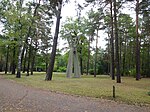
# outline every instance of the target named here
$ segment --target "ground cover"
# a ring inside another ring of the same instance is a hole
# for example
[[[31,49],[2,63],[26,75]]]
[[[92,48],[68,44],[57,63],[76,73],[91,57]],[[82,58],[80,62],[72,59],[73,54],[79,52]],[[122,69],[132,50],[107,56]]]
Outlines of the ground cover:
[[[13,75],[4,75],[4,77],[10,80],[13,80],[19,83],[37,88],[43,89],[46,90],[61,92],[67,94],[77,95],[82,96],[86,96],[96,98],[101,98],[108,99],[125,102],[131,104],[146,105],[150,105],[150,97],[148,94],[148,93],[150,90],[150,79],[146,78],[142,78],[140,81],[136,81],[135,78],[129,77],[123,77],[122,79],[122,83],[120,84],[116,83],[116,81],[112,81],[110,77],[108,76],[100,75],[95,78],[91,75],[85,76],[87,75],[85,75],[78,79],[79,78],[69,78],[71,79],[66,78],[65,74],[61,73],[54,73],[52,81],[46,81],[44,80],[45,76],[45,73],[39,72],[41,73],[34,73],[36,74],[28,77],[24,75],[19,79],[15,78],[15,76]],[[116,92],[116,97],[115,100],[112,96],[112,90],[113,86],[115,86]]]

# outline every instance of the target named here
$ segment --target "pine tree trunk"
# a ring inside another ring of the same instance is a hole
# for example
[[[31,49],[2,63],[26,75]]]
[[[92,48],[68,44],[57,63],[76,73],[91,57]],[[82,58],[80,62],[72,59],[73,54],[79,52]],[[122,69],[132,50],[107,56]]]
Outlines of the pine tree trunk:
[[[22,64],[23,60],[25,49],[28,49],[28,46],[25,45],[28,45],[28,37],[32,36],[31,35],[32,28],[32,24],[33,26],[34,20],[32,20],[31,25],[31,26],[29,26],[27,35],[26,36],[25,43],[24,44],[22,53],[21,58],[21,62]],[[35,17],[37,13],[37,10],[40,5],[40,1],[39,0],[39,4],[36,5],[33,15],[33,17]],[[23,64],[24,68],[23,66],[23,72],[24,74],[25,70],[26,59],[25,60]],[[27,69],[27,77],[29,75],[29,71]],[[34,36],[33,34],[32,37]],[[26,56],[24,57],[26,58]],[[27,54],[27,53],[26,52],[26,54]],[[21,66],[22,66],[22,65],[21,64]]]
[[[13,50],[13,54],[12,67],[12,74],[15,74],[16,70],[16,60],[15,62],[16,55],[15,57],[16,53],[16,47],[14,46]]]
[[[81,69],[81,75],[83,75],[83,60],[82,57],[80,57],[80,69]],[[82,53],[82,52],[81,52]],[[82,55],[81,55],[82,56]]]
[[[122,67],[122,74],[124,77],[125,73],[125,72],[127,68],[125,70],[126,65],[125,67],[126,57],[126,49],[125,49],[123,54]],[[125,47],[126,47],[126,46],[125,45]]]
[[[115,68],[114,55],[114,37],[113,28],[114,30],[113,25],[113,11],[112,4],[112,0],[110,0],[110,4],[111,18],[111,37],[110,41],[111,45],[111,74],[112,80],[115,80]]]
[[[9,46],[7,46],[6,59],[5,72],[5,74],[7,74],[8,68],[8,62],[9,50]]]
[[[48,64],[48,58],[46,53],[46,63],[45,61],[46,67],[45,71],[47,74]]]
[[[27,48],[26,50],[25,56],[24,59],[23,68],[23,72],[24,74],[26,70],[26,66],[27,56],[28,52],[27,54]]]
[[[52,77],[54,65],[56,53],[57,45],[57,43],[59,31],[60,22],[61,16],[62,2],[64,0],[60,0],[58,4],[58,10],[56,24],[55,33],[53,41],[53,45],[51,54],[50,59],[49,65],[46,76],[45,80],[52,80]]]
[[[82,52],[82,43],[83,43],[81,39],[81,43],[80,52],[80,65],[81,69],[80,67],[81,71],[81,75],[83,75],[83,65]]]
[[[33,71],[35,62],[35,59],[36,53],[35,53],[32,58],[31,67],[31,75],[33,75]]]
[[[90,39],[91,39],[89,35],[89,38],[88,49],[88,53],[87,66],[87,71],[86,75],[90,74],[89,73],[89,68],[90,56],[90,41],[91,43]]]
[[[122,51],[122,46],[121,33],[118,37],[121,37],[117,39],[119,40],[119,56],[120,68],[120,74],[122,77],[122,55],[121,57]]]
[[[45,71],[47,74],[48,65],[47,61],[46,63],[46,67]]]
[[[96,68],[97,70],[97,53],[98,47],[97,49],[98,39],[98,30],[97,28],[97,33],[96,44],[95,55],[95,59],[94,72],[94,77],[96,77],[97,72]]]
[[[148,47],[147,51],[148,49],[147,53],[148,61],[148,65],[146,69],[147,69],[148,72],[150,68],[150,45],[148,45]],[[150,77],[150,73],[146,75],[148,76],[146,77]],[[150,44],[150,37],[148,41],[149,41]]]
[[[31,41],[29,48],[28,58],[27,69],[27,75],[25,76],[29,76],[30,65],[31,63],[31,59],[32,47],[32,38]]]
[[[26,44],[29,42],[27,40],[29,39],[27,38],[23,46],[23,48],[21,56],[21,63],[23,63],[23,59],[25,50],[26,48]],[[21,67],[22,69],[22,64]]]
[[[139,39],[138,26],[138,21],[139,7],[139,0],[135,0],[137,1],[136,6],[136,54],[135,52],[136,56],[136,80],[139,80],[140,78],[140,44]]]
[[[0,72],[4,71],[2,70],[3,68],[2,56],[1,54],[0,63]]]
[[[117,83],[121,83],[121,78],[120,71],[120,67],[119,56],[119,52],[118,39],[118,30],[117,23],[118,25],[117,20],[117,13],[116,4],[116,0],[114,0],[114,20],[115,34],[115,40],[116,54],[116,73],[117,79]]]
[[[123,59],[122,61],[123,65],[122,63],[123,68],[122,66],[123,75],[125,75],[125,74],[128,69],[128,67],[126,65],[126,56],[127,44],[127,34],[126,33],[124,39],[125,37],[125,42],[123,54]]]
[[[108,61],[109,59],[108,66],[108,70],[107,71],[111,78],[112,78],[112,65],[111,52],[111,37],[109,36],[109,32],[108,35]],[[109,37],[110,37],[110,38],[109,39]]]
[[[31,75],[33,75],[33,71],[35,63],[36,54],[37,50],[35,49],[33,52],[31,65]]]
[[[129,53],[128,54],[128,59],[129,57],[128,64],[129,66],[128,67],[130,71],[132,69],[132,65],[131,62],[133,57],[132,56],[132,46],[129,45],[131,44],[128,44]],[[129,43],[132,41],[130,39]]]

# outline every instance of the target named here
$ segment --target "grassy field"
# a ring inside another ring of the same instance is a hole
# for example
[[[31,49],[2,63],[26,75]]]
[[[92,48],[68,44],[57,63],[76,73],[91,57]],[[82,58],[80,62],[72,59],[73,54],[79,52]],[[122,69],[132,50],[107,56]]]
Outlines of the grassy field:
[[[122,83],[119,84],[115,82],[117,81],[112,81],[110,77],[108,76],[98,76],[95,78],[92,76],[83,76],[80,78],[79,79],[75,78],[71,78],[69,79],[65,77],[65,74],[62,74],[54,73],[52,81],[44,81],[45,75],[45,73],[36,73],[35,75],[27,77],[28,76],[22,76],[22,78],[18,79],[13,75],[4,75],[5,78],[12,80],[14,80],[19,83],[30,86],[47,90],[63,92],[64,93],[66,93],[78,95],[92,97],[97,98],[101,98],[114,100],[124,102],[131,104],[146,105],[150,105],[150,97],[148,94],[149,91],[150,93],[150,79],[146,78],[141,79],[140,81],[136,81],[135,78],[123,77],[122,79]],[[113,84],[116,88],[116,97],[115,100],[112,96],[112,92]]]

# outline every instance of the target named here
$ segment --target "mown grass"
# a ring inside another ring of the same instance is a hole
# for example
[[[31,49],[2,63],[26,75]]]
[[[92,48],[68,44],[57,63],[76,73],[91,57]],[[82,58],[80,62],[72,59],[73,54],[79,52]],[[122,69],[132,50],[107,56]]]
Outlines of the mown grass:
[[[123,77],[122,79],[122,83],[116,83],[116,81],[112,81],[110,77],[108,76],[98,76],[95,78],[92,76],[83,76],[80,78],[71,78],[69,79],[65,77],[65,74],[62,74],[54,73],[52,81],[46,81],[44,80],[45,76],[45,73],[35,73],[35,75],[31,76],[28,77],[23,75],[22,78],[18,79],[13,75],[5,75],[4,77],[8,79],[14,80],[19,83],[26,85],[31,86],[38,88],[54,91],[58,91],[60,92],[78,95],[91,97],[98,98],[110,99],[113,100],[125,102],[131,104],[148,105],[146,104],[150,105],[150,97],[148,94],[148,93],[150,90],[150,79],[146,78],[142,78],[140,81],[136,81],[135,78],[129,77]],[[112,92],[113,84],[116,88],[116,97],[117,98],[113,99],[112,94]]]

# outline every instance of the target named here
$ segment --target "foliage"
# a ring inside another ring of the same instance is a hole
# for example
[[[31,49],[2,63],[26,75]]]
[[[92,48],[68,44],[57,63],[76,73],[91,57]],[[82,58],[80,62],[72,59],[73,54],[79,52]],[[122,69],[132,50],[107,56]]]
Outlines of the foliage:
[[[94,69],[89,69],[89,73],[92,75],[94,75]],[[96,74],[100,74],[98,72],[98,68],[96,71]]]
[[[21,5],[18,1],[10,0],[0,0],[0,21],[2,25],[2,33],[0,36],[0,69],[4,70],[6,63],[6,53],[7,49],[6,45],[10,47],[9,52],[9,57],[8,62],[9,68],[12,68],[12,64],[14,60],[16,65],[20,46],[24,49],[24,53],[22,53],[23,61],[26,69],[29,62],[29,66],[34,65],[34,68],[39,67],[46,71],[48,65],[49,55],[50,57],[49,51],[51,50],[53,38],[52,34],[51,29],[53,22],[53,17],[56,17],[58,12],[58,0],[50,1],[50,0],[29,2],[25,1]],[[87,11],[86,16],[81,16],[78,11],[78,17],[68,17],[65,22],[62,23],[61,32],[60,30],[61,36],[64,40],[67,40],[68,44],[72,41],[71,37],[68,35],[73,32],[77,34],[79,41],[77,50],[79,55],[80,63],[82,62],[82,69],[86,72],[88,68],[92,74],[95,65],[97,70],[98,74],[108,74],[110,71],[110,67],[111,61],[110,56],[111,52],[110,39],[111,29],[110,6],[110,0],[86,0],[88,5],[93,5],[93,8]],[[129,14],[122,13],[123,3],[126,3],[126,0],[117,2],[118,9],[118,24],[119,48],[119,58],[120,64],[121,74],[125,76],[135,76],[135,61],[136,63],[135,54],[135,42],[136,34],[135,30],[136,26],[134,21]],[[149,9],[150,5],[149,0],[141,0],[139,6],[139,25],[140,47],[140,57],[141,73],[142,77],[150,77],[149,71],[150,67],[150,51],[149,53],[150,47],[149,48],[150,38],[150,17],[149,19],[150,13]],[[56,55],[55,70],[53,71],[65,71],[66,66],[68,58],[68,54],[62,51],[59,51],[60,56]],[[104,52],[101,49],[94,46],[97,35],[96,30],[102,39],[101,35],[100,30],[104,30],[106,34],[107,47]],[[86,66],[89,59],[89,68]],[[33,62],[33,58],[35,55],[35,62]],[[61,48],[67,50],[69,46],[66,48]],[[64,3],[69,0],[66,0],[62,3]],[[96,55],[96,50],[98,54]],[[113,65],[116,66],[116,64]]]
[[[68,68],[64,67],[59,67],[57,70],[57,72],[66,72],[66,69]]]
[[[24,68],[26,67],[28,71],[33,68],[35,64],[34,60],[37,52],[39,49],[39,52],[44,53],[41,55],[45,55],[44,60],[48,53],[49,48],[50,50],[52,37],[51,34],[51,27],[53,22],[52,19],[53,15],[54,17],[53,9],[51,9],[55,6],[51,6],[52,3],[49,4],[49,2],[47,1],[48,4],[42,3],[39,1],[34,2],[24,1],[18,2],[20,1],[2,0],[4,1],[0,1],[0,12],[1,10],[0,16],[1,16],[0,20],[3,25],[2,29],[3,35],[1,39],[0,37],[1,42],[0,45],[9,45],[12,49],[14,48],[15,50],[11,50],[9,54],[11,58],[14,51],[15,55],[19,53],[18,57],[16,55],[15,58],[18,58],[18,61],[20,68],[24,62]],[[39,63],[40,68],[46,66],[43,64]],[[9,62],[8,63],[13,63],[13,60],[9,60]],[[11,67],[12,69],[12,64],[9,64]],[[13,59],[16,60],[17,60],[17,59]]]
[[[134,69],[129,70],[129,74],[130,76],[134,76],[135,78],[136,71],[135,67]]]
[[[149,97],[150,95],[150,90],[148,93]]]

